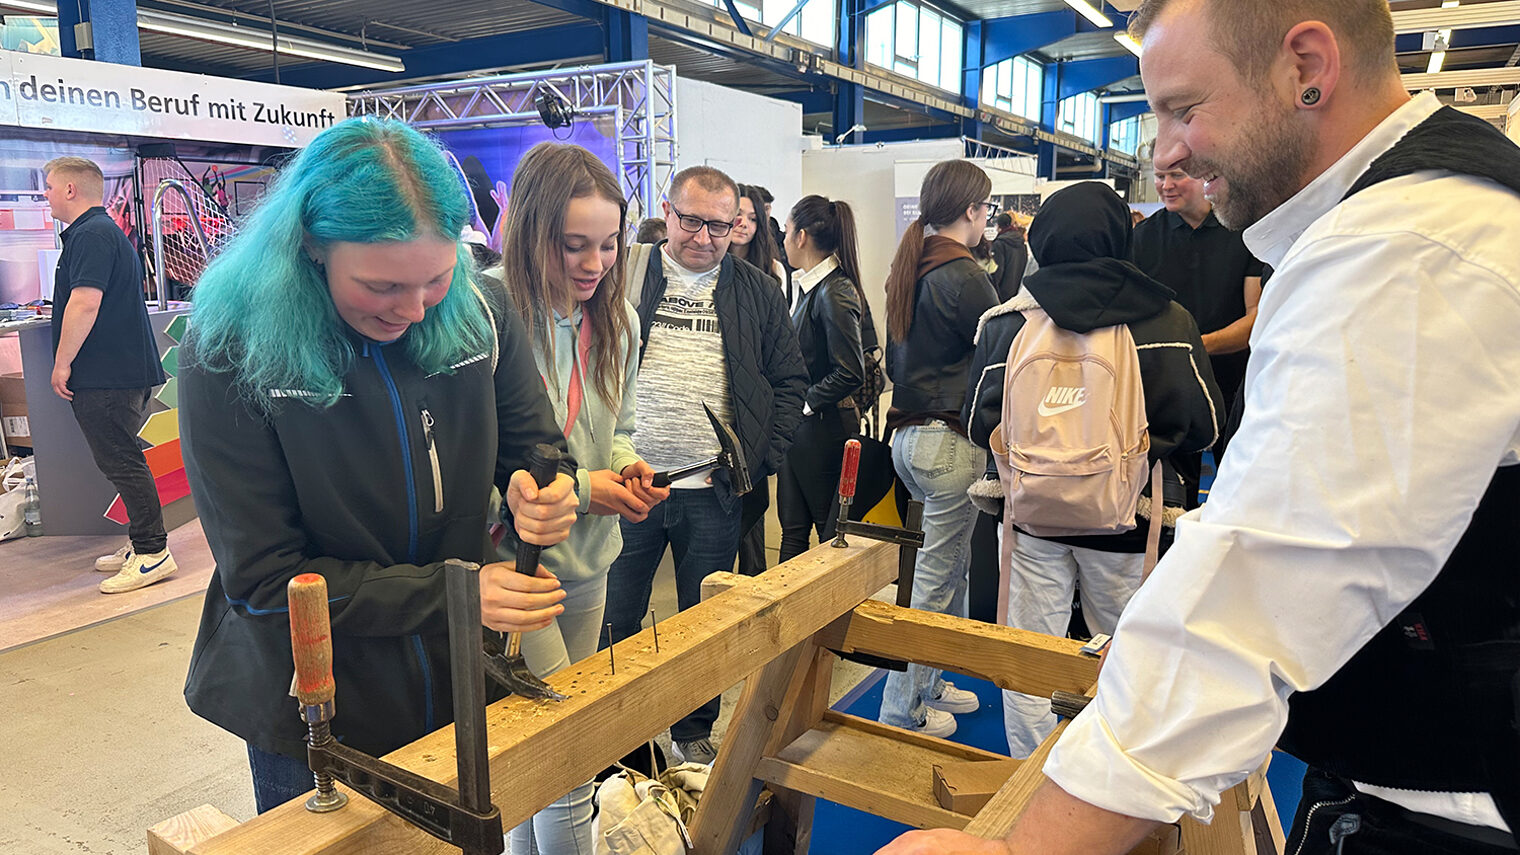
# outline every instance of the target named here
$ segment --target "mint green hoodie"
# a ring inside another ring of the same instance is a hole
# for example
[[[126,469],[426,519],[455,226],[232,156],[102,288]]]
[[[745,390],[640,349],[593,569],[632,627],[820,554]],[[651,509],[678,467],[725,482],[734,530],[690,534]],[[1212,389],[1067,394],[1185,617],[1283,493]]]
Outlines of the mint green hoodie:
[[[624,301],[630,340],[617,345],[625,357],[621,399],[612,407],[602,397],[589,370],[584,379],[581,410],[568,438],[568,449],[579,465],[576,490],[580,500],[579,515],[566,541],[542,551],[541,564],[564,582],[587,581],[606,574],[623,547],[618,516],[590,515],[590,471],[608,469],[617,472],[641,459],[635,452],[632,439],[635,427],[636,386],[639,320],[632,305]],[[550,355],[535,351],[535,358],[553,408],[556,423],[563,428],[567,415],[567,403],[582,315],[578,306],[567,319],[555,314],[552,333],[552,370],[549,364]],[[510,535],[498,550],[502,558],[510,561],[516,548]],[[593,364],[601,343],[592,343],[589,362]]]

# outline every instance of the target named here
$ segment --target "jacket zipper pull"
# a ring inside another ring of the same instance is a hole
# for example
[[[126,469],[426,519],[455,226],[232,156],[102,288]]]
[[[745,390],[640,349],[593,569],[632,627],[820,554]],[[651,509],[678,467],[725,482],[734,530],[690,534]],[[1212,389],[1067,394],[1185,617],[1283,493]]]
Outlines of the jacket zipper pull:
[[[428,408],[425,406],[421,408],[421,417],[431,469],[435,499],[434,508],[434,513],[442,513],[444,509],[444,499],[440,460],[438,455],[434,430],[434,420]]]

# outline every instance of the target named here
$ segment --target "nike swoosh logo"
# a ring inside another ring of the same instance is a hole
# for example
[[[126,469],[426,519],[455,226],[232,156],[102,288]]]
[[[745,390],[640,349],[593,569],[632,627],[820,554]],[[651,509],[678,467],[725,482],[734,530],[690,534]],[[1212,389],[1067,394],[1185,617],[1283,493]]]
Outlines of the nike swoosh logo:
[[[1038,414],[1045,417],[1054,416],[1074,409],[1083,405],[1086,401],[1081,401],[1075,403],[1053,407],[1049,407],[1042,402],[1037,409]]]
[[[151,572],[156,569],[168,560],[168,555],[165,558],[151,566],[145,566],[140,569],[141,574],[146,574]]]

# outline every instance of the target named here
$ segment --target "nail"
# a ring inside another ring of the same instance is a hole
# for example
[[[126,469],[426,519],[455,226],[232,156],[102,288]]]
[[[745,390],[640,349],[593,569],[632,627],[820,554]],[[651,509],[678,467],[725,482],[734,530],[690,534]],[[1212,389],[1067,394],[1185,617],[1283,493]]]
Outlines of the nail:
[[[660,649],[658,633],[657,618],[653,609],[650,610],[651,626],[654,637],[654,642],[656,653],[660,653]]]

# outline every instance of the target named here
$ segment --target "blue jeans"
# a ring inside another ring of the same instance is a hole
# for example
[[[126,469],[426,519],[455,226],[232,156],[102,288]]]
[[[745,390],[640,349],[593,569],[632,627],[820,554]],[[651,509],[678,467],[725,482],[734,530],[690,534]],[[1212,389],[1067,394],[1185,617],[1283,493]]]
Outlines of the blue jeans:
[[[898,430],[893,440],[893,466],[914,499],[924,503],[923,526],[926,544],[917,554],[911,603],[912,608],[965,617],[971,536],[978,513],[967,496],[967,489],[984,474],[986,453],[939,420]],[[897,727],[912,727],[925,721],[925,701],[939,696],[945,687],[939,669],[910,663],[906,672],[890,672],[885,685],[880,721]]]
[[[731,509],[724,509],[713,489],[672,489],[669,499],[656,506],[643,523],[620,522],[624,549],[609,571],[605,619],[611,623],[614,643],[638,633],[649,608],[653,579],[668,543],[674,558],[679,610],[684,610],[701,602],[701,581],[712,572],[733,572],[738,548],[743,502],[733,501]],[[675,742],[685,742],[709,738],[721,704],[717,697],[670,727]]]
[[[547,628],[523,635],[522,652],[532,672],[542,679],[597,652],[607,587],[605,575],[590,580],[565,582],[566,598],[560,603],[565,609]],[[575,788],[508,833],[508,855],[528,855],[535,850],[542,855],[592,855],[593,784],[588,782]]]
[[[304,758],[299,760],[282,755],[266,752],[248,743],[248,751],[257,811],[261,814],[302,795],[314,789],[314,778]]]

